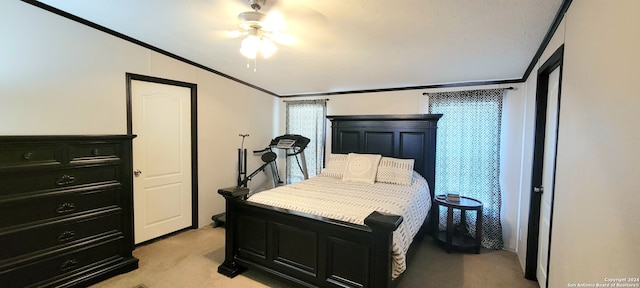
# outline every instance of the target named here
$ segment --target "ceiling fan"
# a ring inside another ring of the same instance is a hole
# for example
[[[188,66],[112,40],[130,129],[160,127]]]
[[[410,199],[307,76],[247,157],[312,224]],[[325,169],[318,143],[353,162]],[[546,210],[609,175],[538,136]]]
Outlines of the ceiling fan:
[[[277,47],[274,42],[284,45],[290,45],[296,43],[296,38],[292,35],[285,32],[287,27],[281,14],[277,11],[271,11],[268,15],[259,11],[264,7],[266,0],[247,0],[253,11],[241,12],[237,17],[239,31],[230,32],[232,36],[248,35],[241,43],[240,51],[242,55],[250,59],[255,59],[259,53],[265,58],[269,57],[277,51]]]

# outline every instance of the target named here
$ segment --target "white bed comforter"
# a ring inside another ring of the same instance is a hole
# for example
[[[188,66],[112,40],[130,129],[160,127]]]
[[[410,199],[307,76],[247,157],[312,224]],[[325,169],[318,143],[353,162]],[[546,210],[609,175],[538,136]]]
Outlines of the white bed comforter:
[[[396,279],[406,268],[406,253],[414,237],[422,225],[431,206],[431,202],[429,190],[426,180],[418,173],[414,172],[412,185],[407,186],[383,183],[377,182],[373,184],[354,182],[344,182],[340,179],[323,176],[317,176],[305,181],[276,188],[256,193],[250,196],[247,201],[288,209],[352,223],[364,225],[364,219],[374,211],[399,215],[405,219],[393,234],[393,266],[392,277]]]

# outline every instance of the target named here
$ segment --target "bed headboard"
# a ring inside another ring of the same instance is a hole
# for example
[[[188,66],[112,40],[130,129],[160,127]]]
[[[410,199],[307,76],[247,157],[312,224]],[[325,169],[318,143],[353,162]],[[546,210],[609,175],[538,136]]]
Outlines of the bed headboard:
[[[350,153],[358,153],[379,154],[389,157],[409,159],[415,159],[414,170],[421,174],[428,182],[432,198],[435,190],[435,169],[436,135],[437,122],[443,114],[410,114],[408,115],[365,115],[343,116],[327,116],[331,123],[331,153],[343,154]]]

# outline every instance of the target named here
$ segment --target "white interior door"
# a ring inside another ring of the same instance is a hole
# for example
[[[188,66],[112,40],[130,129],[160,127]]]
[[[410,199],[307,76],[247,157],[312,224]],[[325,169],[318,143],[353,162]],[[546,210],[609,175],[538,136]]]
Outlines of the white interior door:
[[[136,244],[188,227],[192,225],[191,144],[191,88],[144,81],[131,80],[132,132],[137,135],[133,142],[134,186],[134,238]]]
[[[552,204],[554,189],[555,165],[557,136],[559,88],[560,76],[560,69],[556,68],[549,76],[547,99],[546,127],[545,132],[544,154],[542,178],[542,183],[543,191],[541,201],[538,249],[538,260],[536,274],[540,288],[546,288],[548,265]]]

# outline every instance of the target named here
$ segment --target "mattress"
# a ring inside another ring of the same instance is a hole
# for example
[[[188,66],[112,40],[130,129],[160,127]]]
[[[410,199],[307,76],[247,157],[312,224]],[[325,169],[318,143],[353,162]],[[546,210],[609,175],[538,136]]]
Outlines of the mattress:
[[[414,171],[412,185],[401,185],[376,182],[372,184],[357,182],[346,182],[340,179],[320,175],[301,182],[280,187],[256,193],[250,196],[248,201],[292,210],[357,224],[364,225],[364,219],[374,211],[399,215],[403,217],[403,222],[393,234],[393,254],[392,277],[395,278],[406,270],[406,255],[410,245],[425,219],[431,207],[431,200],[427,182],[421,175]]]

